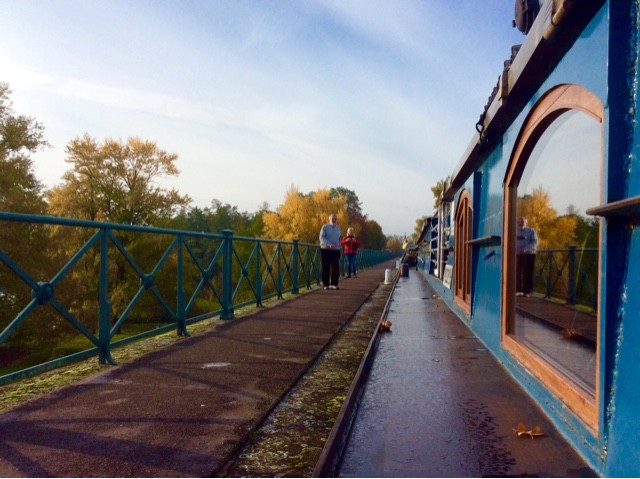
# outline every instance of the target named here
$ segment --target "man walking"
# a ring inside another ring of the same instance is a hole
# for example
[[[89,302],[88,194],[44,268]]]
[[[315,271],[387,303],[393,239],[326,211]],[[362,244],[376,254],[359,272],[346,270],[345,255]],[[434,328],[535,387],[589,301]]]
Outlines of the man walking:
[[[330,214],[328,223],[323,225],[320,231],[319,237],[321,250],[321,277],[324,289],[338,289],[339,271],[341,229],[337,222],[337,214]]]

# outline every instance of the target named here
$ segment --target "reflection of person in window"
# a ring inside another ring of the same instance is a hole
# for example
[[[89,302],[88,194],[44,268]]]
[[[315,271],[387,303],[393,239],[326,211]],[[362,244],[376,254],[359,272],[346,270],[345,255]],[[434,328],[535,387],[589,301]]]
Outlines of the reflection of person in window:
[[[538,238],[534,229],[527,226],[527,219],[523,217],[518,217],[517,240],[517,259],[516,270],[517,280],[516,287],[517,295],[522,296],[522,295],[529,296],[533,289],[533,278],[536,253],[538,242]]]

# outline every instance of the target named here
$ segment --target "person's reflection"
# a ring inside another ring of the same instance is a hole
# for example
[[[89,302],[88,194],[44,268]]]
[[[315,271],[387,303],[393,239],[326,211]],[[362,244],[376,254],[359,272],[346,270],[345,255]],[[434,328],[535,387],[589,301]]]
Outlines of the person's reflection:
[[[516,274],[517,278],[516,289],[516,296],[529,296],[533,290],[533,278],[536,253],[538,242],[538,238],[534,229],[527,226],[527,219],[523,217],[519,217],[517,221],[518,226],[517,231],[517,251]]]

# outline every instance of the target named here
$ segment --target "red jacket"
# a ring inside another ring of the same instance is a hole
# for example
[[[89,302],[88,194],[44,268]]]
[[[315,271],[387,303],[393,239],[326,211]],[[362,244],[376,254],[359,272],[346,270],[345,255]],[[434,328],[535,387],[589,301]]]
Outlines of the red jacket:
[[[340,242],[344,249],[345,254],[353,254],[357,253],[357,249],[360,244],[359,240],[354,236],[344,236]]]

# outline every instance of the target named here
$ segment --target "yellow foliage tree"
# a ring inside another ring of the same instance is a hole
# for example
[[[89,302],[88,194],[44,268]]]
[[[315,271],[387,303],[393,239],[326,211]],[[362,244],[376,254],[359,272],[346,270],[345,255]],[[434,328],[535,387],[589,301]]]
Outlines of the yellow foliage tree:
[[[335,213],[338,217],[338,223],[346,232],[348,217],[347,206],[344,198],[340,196],[332,198],[330,190],[326,188],[307,194],[302,194],[296,186],[292,185],[286,191],[284,203],[279,206],[275,212],[266,211],[263,215],[264,228],[263,235],[268,238],[290,241],[296,239],[302,242],[317,243],[320,229],[328,220],[330,214]]]
[[[538,248],[542,249],[563,249],[576,244],[576,235],[577,217],[573,215],[559,216],[557,211],[551,205],[549,194],[544,190],[541,185],[533,190],[532,194],[520,197],[518,203],[518,216],[524,216],[528,221],[529,226],[536,230],[539,240]]]
[[[63,182],[48,192],[49,212],[57,215],[85,219],[131,224],[156,225],[159,221],[170,218],[178,209],[189,204],[191,200],[187,195],[181,195],[175,190],[158,186],[158,180],[163,177],[179,175],[175,164],[178,157],[159,148],[155,142],[133,137],[124,142],[108,138],[102,143],[87,134],[70,141],[66,149],[68,157],[65,161],[74,167],[63,174]]]
[[[399,236],[395,235],[388,238],[387,237],[386,248],[388,249],[395,252],[400,252],[402,249],[402,238]]]

